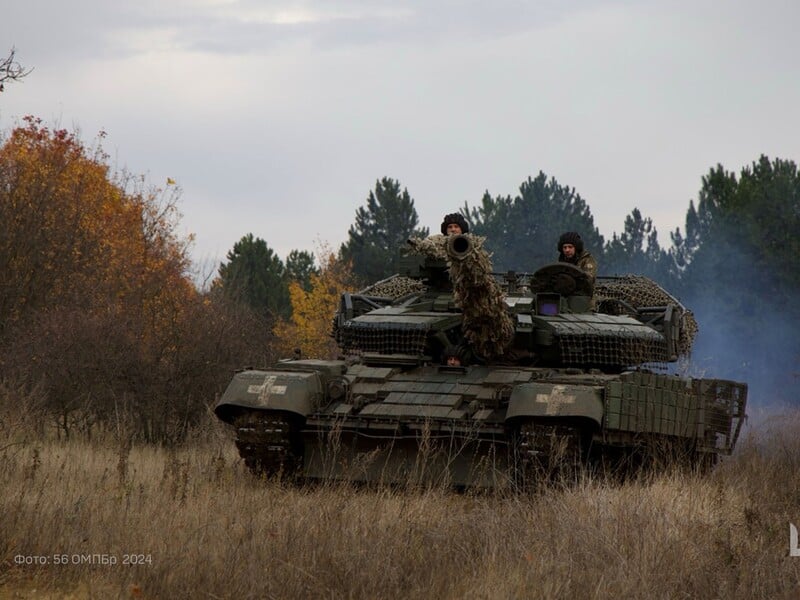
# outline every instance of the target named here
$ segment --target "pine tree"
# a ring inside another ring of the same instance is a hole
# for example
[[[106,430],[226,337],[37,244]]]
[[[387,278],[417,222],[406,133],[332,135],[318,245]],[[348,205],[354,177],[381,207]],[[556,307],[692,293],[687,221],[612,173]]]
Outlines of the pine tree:
[[[218,284],[226,295],[244,302],[264,318],[288,317],[291,311],[285,266],[281,260],[262,238],[255,238],[251,232],[241,238],[227,254],[227,262],[220,264]]]
[[[603,239],[595,225],[589,207],[580,195],[572,188],[562,186],[553,178],[549,178],[541,171],[536,178],[529,178],[520,185],[519,194],[515,198],[499,196],[494,199],[486,191],[479,207],[470,208],[466,203],[462,211],[470,218],[475,233],[487,237],[486,246],[492,253],[492,259],[495,270],[512,270],[530,272],[557,259],[557,241],[564,231],[578,231],[583,238],[585,247],[597,258],[602,254]]]
[[[376,181],[375,190],[369,192],[366,205],[357,209],[355,223],[349,228],[347,241],[341,246],[340,256],[343,261],[351,263],[355,275],[363,283],[376,281],[396,273],[401,250],[409,237],[426,237],[429,233],[428,228],[417,228],[418,217],[413,200],[406,189],[401,190],[400,182],[387,177]]]

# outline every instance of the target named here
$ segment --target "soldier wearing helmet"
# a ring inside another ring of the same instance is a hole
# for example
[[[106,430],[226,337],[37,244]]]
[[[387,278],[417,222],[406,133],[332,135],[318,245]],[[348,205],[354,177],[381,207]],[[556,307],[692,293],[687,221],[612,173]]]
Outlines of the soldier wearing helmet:
[[[482,364],[482,360],[477,356],[468,342],[462,338],[460,343],[447,345],[444,349],[441,355],[441,360],[443,365],[452,366],[460,366],[465,367],[474,364]]]
[[[448,366],[466,366],[468,358],[468,354],[466,350],[463,346],[449,345],[445,349],[442,355],[442,363]]]
[[[446,214],[441,225],[441,233],[444,235],[452,235],[465,234],[469,232],[469,225],[465,218],[459,213]]]
[[[559,262],[564,262],[571,263],[587,273],[592,288],[594,287],[597,271],[597,263],[593,256],[585,249],[581,236],[576,232],[565,232],[560,237],[558,242]]]

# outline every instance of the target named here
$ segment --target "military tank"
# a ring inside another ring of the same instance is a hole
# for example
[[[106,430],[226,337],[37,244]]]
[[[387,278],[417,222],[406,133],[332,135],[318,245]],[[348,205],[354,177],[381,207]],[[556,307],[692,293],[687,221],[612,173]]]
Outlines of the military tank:
[[[680,463],[705,468],[733,450],[745,417],[747,384],[728,380],[684,377],[671,373],[670,365],[689,354],[697,326],[690,310],[652,281],[643,277],[599,278],[595,285],[583,271],[567,263],[547,264],[533,273],[494,273],[480,236],[467,234],[410,240],[398,274],[355,293],[344,292],[332,326],[341,354],[339,360],[285,359],[265,369],[247,369],[236,373],[214,410],[219,419],[235,427],[238,451],[252,472],[293,478],[505,488],[525,488],[555,479],[572,481],[585,467],[631,473],[643,467]]]

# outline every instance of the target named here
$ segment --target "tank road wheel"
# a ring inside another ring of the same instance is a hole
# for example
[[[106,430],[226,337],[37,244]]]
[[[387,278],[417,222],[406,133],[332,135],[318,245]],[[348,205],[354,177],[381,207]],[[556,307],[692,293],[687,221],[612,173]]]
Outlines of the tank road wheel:
[[[236,446],[245,464],[254,474],[269,477],[275,476],[294,477],[302,466],[302,452],[297,444],[291,422],[282,415],[260,411],[249,411],[236,418],[234,424],[236,431]]]
[[[526,491],[536,490],[540,487],[554,484],[568,486],[577,482],[585,465],[585,454],[581,431],[577,428],[571,426],[523,422],[516,433],[514,449],[515,476],[520,489]]]

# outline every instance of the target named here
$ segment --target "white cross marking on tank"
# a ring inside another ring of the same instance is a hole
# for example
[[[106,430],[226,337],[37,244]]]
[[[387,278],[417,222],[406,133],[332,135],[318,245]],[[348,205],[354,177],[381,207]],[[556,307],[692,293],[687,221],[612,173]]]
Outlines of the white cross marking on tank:
[[[547,403],[546,414],[550,415],[554,414],[558,414],[562,406],[566,404],[573,404],[577,401],[575,395],[566,394],[566,385],[554,385],[550,393],[548,394],[542,393],[536,395],[536,403]]]
[[[256,394],[259,396],[259,400],[266,401],[270,395],[281,395],[286,394],[287,385],[275,385],[275,381],[277,380],[277,376],[273,375],[268,375],[262,384],[258,385],[252,385],[248,386],[247,392],[251,394]]]
[[[269,397],[271,389],[277,377],[273,375],[267,375],[263,383],[259,392],[259,400],[265,400]]]

